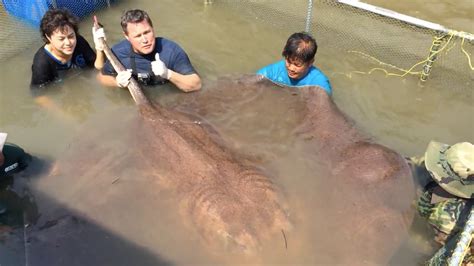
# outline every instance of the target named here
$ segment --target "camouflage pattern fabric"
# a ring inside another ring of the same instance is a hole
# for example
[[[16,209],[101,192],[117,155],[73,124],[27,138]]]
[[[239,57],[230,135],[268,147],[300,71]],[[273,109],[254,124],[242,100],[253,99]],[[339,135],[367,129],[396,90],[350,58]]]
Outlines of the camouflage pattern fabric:
[[[453,198],[433,204],[431,203],[432,195],[432,191],[425,191],[418,201],[418,211],[422,217],[425,217],[432,226],[439,231],[448,235],[452,233],[457,233],[460,229],[456,224],[462,211],[467,204],[467,200],[459,198]]]
[[[431,190],[427,190],[419,197],[417,204],[417,210],[422,217],[426,218],[428,222],[433,228],[435,232],[435,241],[443,245],[445,245],[449,237],[458,234],[461,229],[458,222],[462,212],[467,203],[467,200],[458,198],[452,198],[436,203],[431,203],[432,198],[432,194]],[[474,265],[473,244],[471,241],[471,245],[468,249],[463,261],[462,265]],[[430,265],[446,265],[446,258],[445,254],[437,254],[427,263]]]

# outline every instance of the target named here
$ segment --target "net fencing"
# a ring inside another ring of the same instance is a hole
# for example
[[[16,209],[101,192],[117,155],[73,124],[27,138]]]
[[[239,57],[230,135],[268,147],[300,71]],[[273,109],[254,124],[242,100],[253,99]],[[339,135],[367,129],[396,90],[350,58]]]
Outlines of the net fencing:
[[[42,39],[39,35],[39,25],[42,17],[47,10],[51,8],[64,8],[69,10],[78,17],[82,19],[96,10],[111,6],[116,0],[27,0],[2,0],[0,3],[0,23],[1,27],[0,36],[0,61],[6,59],[27,48],[35,41]]]
[[[258,23],[265,23],[278,30],[283,30],[291,32],[307,31],[315,36],[320,47],[329,47],[337,55],[339,60],[347,60],[360,62],[364,65],[363,69],[352,69],[349,64],[346,69],[338,69],[332,73],[349,76],[363,74],[370,74],[378,70],[389,76],[419,79],[423,85],[434,84],[454,89],[471,89],[474,78],[474,70],[471,56],[474,49],[474,36],[469,33],[456,31],[447,29],[440,25],[421,20],[391,11],[352,0],[319,0],[315,1],[307,0],[294,1],[280,0],[208,0],[204,3],[221,8],[228,8]]]
[[[297,0],[293,1],[281,0],[204,0],[204,2],[213,6],[235,10],[238,14],[258,23],[265,23],[279,31],[297,32],[305,30],[315,35],[320,47],[330,47],[338,56],[338,60],[359,61],[365,66],[361,69],[351,69],[349,63],[345,69],[340,67],[331,74],[351,75],[366,74],[380,71],[390,76],[398,76],[402,78],[426,79],[425,84],[434,84],[456,89],[471,89],[474,78],[474,68],[470,58],[474,49],[474,36],[468,33],[449,30],[439,25],[414,19],[400,14],[369,5],[360,6],[358,1],[342,0]],[[82,19],[93,11],[114,4],[115,0],[2,0],[0,8],[0,60],[3,60],[31,46],[34,41],[40,39],[38,31],[39,21],[46,10],[52,7],[67,8]]]

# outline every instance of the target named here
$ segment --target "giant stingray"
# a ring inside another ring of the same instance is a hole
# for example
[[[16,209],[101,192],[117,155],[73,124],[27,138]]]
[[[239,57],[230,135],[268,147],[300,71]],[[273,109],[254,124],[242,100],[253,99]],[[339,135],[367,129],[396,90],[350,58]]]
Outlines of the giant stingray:
[[[314,209],[323,211],[322,217],[316,217],[313,223],[318,225],[312,229],[313,241],[322,243],[314,246],[326,246],[319,251],[317,263],[350,265],[361,264],[386,264],[407,234],[414,213],[412,206],[414,194],[414,181],[410,170],[404,158],[394,151],[373,141],[371,137],[359,130],[353,121],[341,111],[326,92],[317,86],[310,86],[296,89],[275,84],[261,76],[246,75],[239,77],[221,77],[212,90],[197,94],[178,104],[191,106],[187,110],[192,110],[206,118],[235,107],[227,107],[225,102],[232,98],[246,96],[250,105],[257,105],[262,101],[263,108],[269,110],[266,115],[272,112],[272,105],[286,105],[284,109],[299,114],[288,117],[296,120],[289,127],[294,126],[290,138],[296,139],[299,144],[304,146],[297,156],[311,156],[316,159],[314,177],[323,180],[319,183],[327,189],[319,189],[317,193],[327,190],[321,195],[311,204]],[[264,154],[256,157],[259,161],[274,160],[272,156],[266,159]],[[285,113],[276,113],[278,119],[285,120]],[[267,96],[282,100],[264,101]],[[316,237],[324,237],[322,241]],[[234,148],[240,148],[238,143]],[[298,158],[294,158],[295,164]]]
[[[175,202],[183,222],[213,250],[224,254],[229,250],[257,255],[260,248],[268,239],[279,239],[281,250],[285,249],[286,237],[291,235],[291,227],[287,211],[289,209],[274,180],[262,169],[229,148],[220,137],[218,131],[199,118],[177,110],[169,109],[148,100],[134,80],[129,89],[136,103],[140,115],[113,127],[88,129],[87,138],[81,137],[58,162],[49,175],[38,179],[33,185],[37,195],[39,208],[42,215],[36,225],[28,230],[30,236],[29,259],[41,265],[82,264],[99,264],[112,262],[93,251],[110,245],[99,241],[91,244],[83,242],[86,235],[105,231],[85,225],[96,224],[107,228],[105,235],[116,234],[156,254],[164,252],[153,246],[159,236],[153,234],[153,225],[162,222],[160,215],[154,212],[160,194],[167,193]],[[328,211],[323,202],[314,202],[314,207],[324,209],[329,218],[317,222],[328,225],[320,229],[337,228],[332,239],[314,239],[335,253],[321,260],[322,263],[365,264],[386,263],[403,240],[411,219],[410,198],[401,198],[396,196],[414,190],[408,165],[400,155],[386,147],[373,143],[351,123],[321,88],[309,87],[297,91],[297,104],[302,106],[302,118],[295,134],[307,143],[307,149],[319,155],[320,163],[327,166],[331,185],[337,186],[342,195],[351,195],[346,204],[338,204]],[[220,79],[216,87],[234,90],[258,91],[275,89],[275,85],[267,80],[254,76],[246,76],[236,79]],[[119,247],[113,246],[114,264],[136,264],[139,260],[124,260]],[[196,94],[194,103],[213,104],[209,93]],[[97,140],[106,135],[110,137],[106,144],[98,145]],[[119,70],[121,65],[107,53]],[[76,249],[88,255],[77,256]]]

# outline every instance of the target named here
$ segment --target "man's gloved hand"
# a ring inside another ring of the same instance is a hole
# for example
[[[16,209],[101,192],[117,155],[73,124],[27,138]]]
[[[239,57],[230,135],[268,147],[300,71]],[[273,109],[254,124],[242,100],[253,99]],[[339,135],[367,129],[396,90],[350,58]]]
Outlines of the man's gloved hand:
[[[171,78],[171,73],[166,66],[160,59],[159,53],[156,53],[155,57],[155,61],[152,61],[151,64],[152,70],[154,74],[168,80]]]
[[[116,80],[117,86],[121,88],[125,88],[129,85],[132,73],[131,70],[124,70],[126,71],[121,71],[117,73]]]
[[[102,41],[99,40],[99,38],[104,38],[104,42],[106,39],[104,29],[101,27],[96,30],[95,27],[92,27],[92,32],[95,48],[98,51],[102,51],[104,50],[104,46]]]

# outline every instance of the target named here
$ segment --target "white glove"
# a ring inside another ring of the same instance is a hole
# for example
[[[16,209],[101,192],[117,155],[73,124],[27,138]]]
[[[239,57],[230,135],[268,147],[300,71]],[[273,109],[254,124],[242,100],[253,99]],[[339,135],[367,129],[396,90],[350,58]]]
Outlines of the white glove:
[[[117,73],[116,80],[117,86],[121,88],[125,88],[129,85],[132,73],[131,70],[124,70],[126,71],[121,71]]]
[[[169,72],[168,69],[166,66],[160,59],[159,53],[156,53],[155,58],[156,61],[152,61],[151,63],[151,67],[154,74],[168,80],[170,79],[172,74],[170,70]]]
[[[106,39],[104,29],[101,27],[96,30],[95,27],[92,27],[92,32],[95,48],[98,51],[102,51],[104,50],[104,46],[103,42],[99,40],[99,38],[103,38],[105,42]]]

